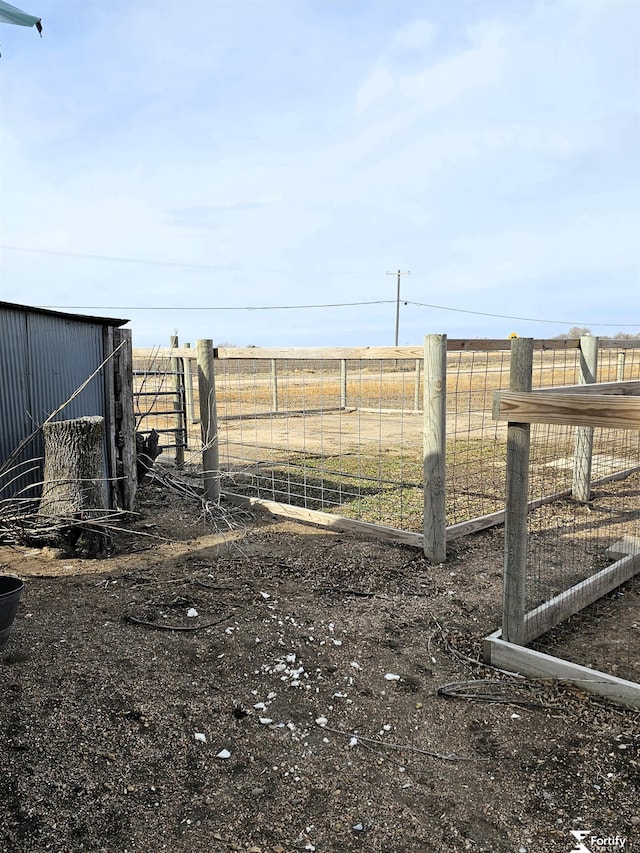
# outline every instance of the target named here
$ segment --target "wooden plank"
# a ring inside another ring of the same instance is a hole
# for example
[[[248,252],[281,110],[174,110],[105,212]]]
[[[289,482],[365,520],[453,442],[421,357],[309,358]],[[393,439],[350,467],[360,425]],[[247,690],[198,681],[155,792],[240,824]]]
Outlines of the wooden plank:
[[[632,554],[621,559],[578,584],[568,589],[526,614],[525,625],[524,643],[530,642],[591,604],[629,580],[637,574],[640,567],[640,555]]]
[[[338,360],[343,359],[362,360],[371,359],[375,360],[422,359],[424,351],[422,346],[399,346],[397,347],[332,347],[317,348],[259,347],[221,347],[214,350],[215,357],[221,359],[265,359],[280,358],[298,360]],[[447,339],[447,352],[481,352],[510,351],[511,339]],[[134,358],[142,360],[160,359],[173,357],[184,358],[195,358],[194,351],[182,346],[170,351],[169,347],[135,348]],[[579,348],[579,339],[533,339],[534,350],[563,350]],[[640,340],[635,346],[630,348],[640,348]]]
[[[400,346],[398,347],[356,347],[296,348],[278,347],[274,348],[248,347],[229,348],[221,347],[217,349],[217,359],[268,359],[307,360],[339,360],[343,359],[360,360],[366,359],[379,360],[414,359],[423,355],[422,347]]]
[[[640,429],[640,398],[630,397],[617,398],[607,395],[573,393],[569,394],[552,392],[523,393],[498,391],[494,393],[493,419],[521,423],[537,423],[600,427],[624,429]]]
[[[116,445],[116,437],[117,427],[115,413],[116,390],[114,372],[119,354],[112,356],[114,349],[114,328],[110,326],[103,326],[102,332],[103,342],[103,358],[112,357],[103,370],[105,398],[105,438],[107,454],[107,476],[106,487],[109,508],[115,508],[119,505],[118,486],[118,457]]]
[[[640,338],[618,339],[612,339],[600,338],[600,349],[615,349],[619,350],[634,349],[640,349]]]
[[[530,445],[530,425],[520,422],[510,422],[507,431],[505,517],[503,596],[503,634],[508,641],[519,643],[523,641],[524,623],[527,538],[529,457]],[[512,392],[527,392],[531,390],[533,358],[533,339],[518,338],[512,341],[510,369],[510,388]]]
[[[589,501],[591,490],[591,474],[593,450],[594,427],[579,426],[575,429],[574,440],[574,461],[572,475],[572,495],[575,500],[585,503]],[[580,340],[580,384],[585,386],[592,385],[596,382],[598,361],[598,337],[584,336]]]
[[[242,506],[254,508],[265,511],[274,516],[294,519],[304,523],[309,523],[323,527],[364,534],[381,540],[394,542],[423,549],[423,536],[420,534],[348,518],[324,512],[237,494],[225,491],[222,496],[231,502]]]
[[[483,645],[483,659],[492,666],[529,677],[571,683],[581,690],[601,696],[614,703],[640,709],[640,684],[629,681],[521,646],[506,641],[501,638],[499,631],[484,639]]]
[[[640,381],[613,381],[611,382],[601,382],[588,385],[587,384],[559,386],[548,386],[532,389],[531,394],[536,395],[542,393],[573,394],[581,394],[590,395],[597,394],[601,395],[640,396]]]
[[[119,427],[121,473],[122,479],[120,491],[123,509],[130,511],[134,509],[138,484],[137,477],[136,422],[134,407],[132,361],[132,333],[130,329],[116,329],[114,338],[116,344],[123,344],[118,354],[119,358],[117,380],[119,391],[118,401],[121,409],[121,417]]]
[[[424,554],[433,563],[438,564],[446,561],[446,468],[445,464],[446,448],[446,369],[447,339],[445,335],[429,335],[425,337],[424,356],[423,470],[424,514],[423,518]]]

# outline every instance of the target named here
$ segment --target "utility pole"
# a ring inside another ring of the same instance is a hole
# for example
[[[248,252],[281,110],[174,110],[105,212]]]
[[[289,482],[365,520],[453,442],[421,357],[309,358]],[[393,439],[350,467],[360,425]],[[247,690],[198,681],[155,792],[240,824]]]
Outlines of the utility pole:
[[[387,275],[397,275],[397,286],[396,307],[395,330],[395,346],[398,347],[399,325],[400,301],[400,295],[401,275],[411,275],[410,271],[406,271],[404,272],[399,269],[395,272],[386,272]]]

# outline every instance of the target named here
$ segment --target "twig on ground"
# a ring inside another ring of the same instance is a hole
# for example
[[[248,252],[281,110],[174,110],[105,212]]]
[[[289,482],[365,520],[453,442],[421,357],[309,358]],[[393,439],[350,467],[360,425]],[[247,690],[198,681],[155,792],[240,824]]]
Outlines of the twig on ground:
[[[552,709],[552,706],[544,704],[536,700],[515,698],[513,693],[522,692],[526,687],[526,692],[530,693],[528,685],[488,679],[478,679],[478,680],[447,683],[438,688],[437,694],[449,698],[456,698],[497,703],[516,705],[527,708],[546,709]]]
[[[355,738],[363,743],[376,744],[389,749],[394,749],[400,751],[408,751],[438,759],[452,762],[459,761],[485,761],[489,759],[481,758],[460,756],[454,753],[445,754],[409,745],[399,744],[363,735],[357,732],[344,730],[333,728],[321,723],[316,723],[318,727],[326,731],[346,737]]]
[[[191,632],[210,628],[229,620],[233,614],[229,614],[218,620],[208,623],[190,626],[180,626],[157,623],[140,619],[132,615],[128,615],[124,618],[131,623],[160,630],[183,632]]]

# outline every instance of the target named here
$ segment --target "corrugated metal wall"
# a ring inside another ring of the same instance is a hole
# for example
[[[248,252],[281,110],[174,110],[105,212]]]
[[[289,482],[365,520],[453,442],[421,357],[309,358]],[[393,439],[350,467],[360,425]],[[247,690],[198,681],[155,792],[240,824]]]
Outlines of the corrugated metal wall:
[[[56,409],[66,401],[103,361],[103,326],[98,323],[18,310],[0,308],[0,465],[7,459],[18,445]],[[0,499],[14,496],[31,497],[39,495],[37,484],[42,480],[42,438],[39,434],[21,453],[19,459],[20,468],[0,477]],[[89,415],[105,415],[105,397],[104,380],[101,372],[89,384],[55,419],[60,420]]]

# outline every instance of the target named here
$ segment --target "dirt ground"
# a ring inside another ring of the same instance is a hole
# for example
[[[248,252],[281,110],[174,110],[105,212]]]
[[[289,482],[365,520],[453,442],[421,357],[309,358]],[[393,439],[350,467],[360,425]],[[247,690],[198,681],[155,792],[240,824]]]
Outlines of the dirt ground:
[[[451,543],[448,563],[434,568],[415,550],[228,509],[234,528],[222,534],[201,516],[200,505],[154,484],[140,491],[140,515],[128,533],[115,533],[111,554],[103,560],[56,559],[46,550],[0,547],[0,572],[21,575],[26,587],[7,647],[0,653],[2,754],[0,835],[5,853],[219,852],[402,853],[480,851],[491,853],[568,853],[572,850],[640,850],[640,712],[609,705],[562,685],[517,678],[478,663],[482,638],[499,625],[503,536],[499,528]],[[581,849],[571,830],[589,831]]]

